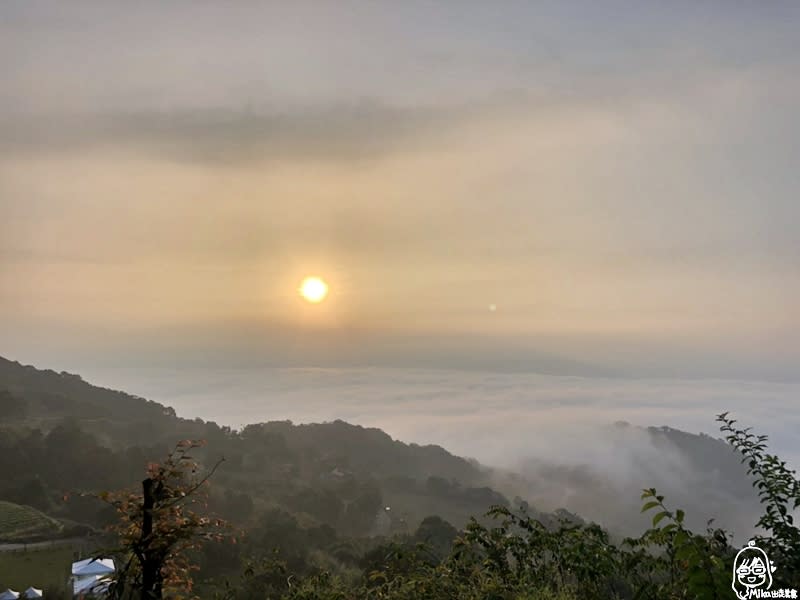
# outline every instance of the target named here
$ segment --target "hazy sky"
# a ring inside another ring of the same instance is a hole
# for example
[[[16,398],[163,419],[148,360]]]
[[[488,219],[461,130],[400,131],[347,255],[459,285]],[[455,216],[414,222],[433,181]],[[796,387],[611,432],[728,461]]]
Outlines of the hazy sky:
[[[130,4],[25,1],[0,3],[0,354],[49,366],[80,362],[260,361],[297,364],[363,363],[602,370],[756,377],[794,377],[800,356],[800,201],[800,4],[793,2],[333,2],[219,3],[145,2]],[[332,287],[328,301],[312,307],[297,296],[297,284],[308,273],[323,276]]]

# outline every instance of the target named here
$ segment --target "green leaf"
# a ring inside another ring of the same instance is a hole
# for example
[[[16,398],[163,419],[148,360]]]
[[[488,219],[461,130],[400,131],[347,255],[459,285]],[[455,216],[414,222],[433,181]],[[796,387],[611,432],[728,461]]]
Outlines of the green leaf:
[[[659,506],[659,502],[655,501],[650,501],[643,505],[641,511],[643,513],[655,507]]]
[[[653,527],[656,527],[661,520],[668,516],[668,512],[667,514],[666,510],[655,515],[652,520]]]

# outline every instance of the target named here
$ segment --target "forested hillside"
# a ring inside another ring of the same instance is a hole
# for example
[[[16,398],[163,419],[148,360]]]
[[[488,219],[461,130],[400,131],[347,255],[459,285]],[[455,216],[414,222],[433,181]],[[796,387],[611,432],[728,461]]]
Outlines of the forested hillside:
[[[101,513],[93,514],[81,491],[121,488],[139,480],[144,464],[161,456],[179,439],[202,439],[207,442],[201,458],[208,462],[224,457],[226,462],[215,479],[212,499],[219,511],[242,522],[266,510],[282,509],[310,520],[360,534],[414,526],[429,514],[439,514],[459,523],[493,504],[509,504],[507,499],[487,486],[488,470],[434,446],[409,445],[393,440],[381,431],[338,422],[297,426],[285,421],[250,425],[239,431],[198,420],[180,419],[171,408],[117,391],[94,387],[75,375],[42,371],[0,358],[0,411],[4,415],[0,440],[0,467],[6,476],[0,483],[0,498],[32,505],[61,518],[98,525],[102,522]],[[393,507],[392,520],[376,519],[380,508]]]
[[[620,480],[610,480],[590,466],[531,460],[518,473],[493,469],[453,455],[440,447],[401,443],[381,431],[341,422],[297,425],[284,421],[248,425],[238,432],[215,423],[180,418],[168,407],[117,391],[92,386],[76,375],[43,371],[0,358],[0,473],[0,500],[31,507],[30,514],[45,514],[56,520],[52,536],[94,535],[102,541],[104,528],[117,518],[113,510],[95,496],[104,490],[137,489],[147,466],[163,458],[180,439],[205,440],[192,454],[203,470],[225,458],[208,486],[208,513],[225,519],[241,534],[235,547],[210,543],[195,557],[201,566],[200,579],[208,582],[239,573],[248,561],[278,556],[296,575],[311,574],[322,565],[351,576],[382,563],[396,535],[410,543],[423,542],[434,547],[436,556],[446,555],[459,530],[477,516],[473,529],[491,521],[485,514],[492,507],[520,510],[544,523],[584,523],[583,517],[612,525],[624,521],[641,532],[647,525],[646,517],[638,520],[637,489],[662,484],[680,492],[680,486],[706,478],[707,488],[685,490],[677,500],[693,519],[692,507],[725,513],[736,494],[749,492],[750,482],[731,447],[723,441],[664,428],[641,429],[619,423],[607,430],[619,446],[645,443],[657,455],[679,455],[683,475],[674,483],[674,472],[662,472],[660,462],[646,456],[624,477],[635,493],[621,494]]]

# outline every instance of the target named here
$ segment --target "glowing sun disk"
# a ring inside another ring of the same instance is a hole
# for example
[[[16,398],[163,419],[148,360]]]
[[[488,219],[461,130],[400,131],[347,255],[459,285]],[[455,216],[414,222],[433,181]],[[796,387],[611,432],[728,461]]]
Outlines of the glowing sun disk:
[[[299,289],[299,293],[303,298],[312,303],[318,303],[324,300],[328,293],[328,286],[325,281],[318,277],[306,277],[302,282]]]

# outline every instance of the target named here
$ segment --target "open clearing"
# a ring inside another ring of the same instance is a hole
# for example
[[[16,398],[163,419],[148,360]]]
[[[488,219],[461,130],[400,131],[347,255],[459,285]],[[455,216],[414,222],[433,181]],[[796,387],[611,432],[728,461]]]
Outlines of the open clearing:
[[[59,547],[23,552],[6,552],[0,553],[0,591],[10,587],[20,592],[30,586],[48,589],[66,589],[74,554],[72,548],[68,546]]]

